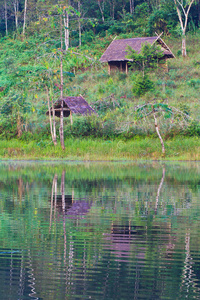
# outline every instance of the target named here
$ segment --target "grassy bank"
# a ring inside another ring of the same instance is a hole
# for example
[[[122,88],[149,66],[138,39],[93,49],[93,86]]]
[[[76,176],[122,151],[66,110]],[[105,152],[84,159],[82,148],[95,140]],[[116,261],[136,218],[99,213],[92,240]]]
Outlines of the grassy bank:
[[[173,139],[165,141],[166,152],[166,156],[164,159],[162,156],[160,143],[158,139],[149,138],[139,139],[132,139],[127,141],[119,140],[86,139],[80,139],[68,138],[65,142],[65,151],[62,151],[61,146],[54,147],[51,141],[47,140],[39,142],[38,143],[33,141],[27,142],[16,140],[12,140],[8,141],[4,140],[0,142],[0,159],[28,160],[32,159],[37,160],[82,160],[86,161],[93,160],[97,161],[100,160],[136,160],[140,159],[145,160],[159,160],[163,159],[168,160],[200,160],[200,139],[196,137],[184,138],[177,137]]]

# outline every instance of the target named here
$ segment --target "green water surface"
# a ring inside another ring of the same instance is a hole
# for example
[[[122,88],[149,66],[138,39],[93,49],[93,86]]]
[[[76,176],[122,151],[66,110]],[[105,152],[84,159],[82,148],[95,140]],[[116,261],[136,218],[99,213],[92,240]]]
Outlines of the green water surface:
[[[200,163],[123,163],[96,163],[0,162],[0,299],[59,299],[164,299],[200,299]]]

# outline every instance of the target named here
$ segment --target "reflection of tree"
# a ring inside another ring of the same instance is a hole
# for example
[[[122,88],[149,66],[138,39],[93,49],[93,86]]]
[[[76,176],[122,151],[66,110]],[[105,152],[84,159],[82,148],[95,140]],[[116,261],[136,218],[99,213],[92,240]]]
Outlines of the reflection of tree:
[[[156,165],[154,170],[148,167],[144,170],[149,178],[145,179],[145,173],[130,172],[107,178],[103,170],[99,180],[91,175],[91,167],[85,172],[81,171],[84,179],[80,179],[76,166],[73,174],[70,168],[70,178],[67,168],[62,166],[48,173],[43,181],[45,174],[39,169],[38,173],[27,177],[20,173],[18,178],[22,178],[24,187],[29,183],[29,194],[24,188],[23,195],[23,203],[19,202],[18,183],[16,175],[14,184],[8,177],[9,185],[4,182],[0,182],[0,224],[2,228],[0,237],[6,247],[13,245],[25,250],[27,254],[20,258],[18,253],[18,274],[16,274],[16,266],[14,256],[7,264],[11,269],[10,278],[12,283],[11,292],[19,288],[21,295],[31,294],[35,297],[46,298],[50,287],[52,292],[48,299],[68,299],[79,296],[85,299],[92,294],[94,286],[97,292],[97,299],[118,299],[128,287],[130,299],[139,299],[144,295],[148,295],[150,300],[161,295],[165,298],[170,298],[174,291],[174,298],[178,299],[178,293],[188,289],[188,298],[198,294],[199,279],[197,274],[198,264],[191,257],[199,243],[191,244],[190,232],[198,235],[198,229],[191,224],[187,239],[183,240],[183,225],[186,215],[197,214],[199,208],[197,204],[198,191],[190,189],[191,183],[181,184],[178,175],[182,176],[182,172],[177,173],[175,182],[173,171],[168,172],[167,165],[162,171]],[[189,197],[191,206],[197,208],[196,212],[186,210]],[[187,244],[185,257],[183,252],[184,244]],[[25,283],[30,285],[28,292]],[[164,201],[160,204],[161,194]],[[9,203],[15,198],[14,205]],[[154,176],[150,177],[151,169]],[[8,189],[13,183],[12,190]],[[196,254],[197,261],[200,255]]]
[[[194,263],[191,256],[190,247],[190,229],[187,229],[185,235],[185,257],[183,270],[182,275],[181,291],[184,290],[185,297],[189,299],[190,291],[191,286],[196,292],[198,291],[199,293],[200,289],[197,287],[196,274],[194,273],[193,266]]]
[[[32,262],[31,253],[29,248],[28,253],[28,267],[29,271],[28,269],[29,277],[29,285],[31,289],[31,293],[29,293],[29,296],[34,298],[35,299],[39,299],[36,296],[37,294],[35,286],[35,283],[36,279],[34,275],[34,270]]]
[[[162,188],[165,176],[165,167],[163,167],[162,177],[158,188],[156,198],[155,209],[155,213],[157,213],[157,211],[159,200],[160,192]]]
[[[49,230],[51,230],[52,221],[53,205],[54,205],[54,203],[56,208],[57,196],[57,181],[58,177],[56,173],[53,179],[52,187],[51,196],[51,200],[50,215],[50,226]],[[55,214],[56,210],[54,207],[54,221],[55,219]]]

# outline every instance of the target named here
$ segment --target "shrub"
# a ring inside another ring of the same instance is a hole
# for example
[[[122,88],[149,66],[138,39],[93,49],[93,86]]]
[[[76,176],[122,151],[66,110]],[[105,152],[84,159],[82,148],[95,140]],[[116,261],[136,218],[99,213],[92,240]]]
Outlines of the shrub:
[[[132,90],[134,95],[137,96],[141,96],[145,94],[146,92],[151,91],[154,89],[154,83],[150,80],[148,75],[141,76],[143,75],[139,74],[138,74],[133,84],[133,88]]]

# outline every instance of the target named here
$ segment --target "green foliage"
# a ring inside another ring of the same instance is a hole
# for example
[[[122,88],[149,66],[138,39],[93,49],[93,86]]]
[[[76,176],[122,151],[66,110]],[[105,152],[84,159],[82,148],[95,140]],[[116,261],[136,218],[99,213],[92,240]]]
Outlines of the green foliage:
[[[129,45],[128,49],[128,53],[127,58],[132,60],[134,61],[129,62],[132,68],[139,70],[146,70],[150,68],[155,68],[160,62],[161,64],[161,57],[162,59],[164,55],[163,52],[160,47],[155,44],[155,43],[152,45],[148,43],[143,43],[141,50],[139,53],[131,48]]]
[[[135,79],[133,83],[133,87],[132,90],[134,95],[138,97],[139,97],[150,91],[153,91],[154,89],[154,83],[150,80],[148,75],[145,74],[144,77],[142,74],[138,74]]]
[[[193,78],[187,81],[187,85],[196,89],[200,88],[200,79],[197,79]]]
[[[191,121],[186,129],[184,133],[184,135],[191,136],[191,137],[194,136],[200,136],[200,122],[196,121]]]

